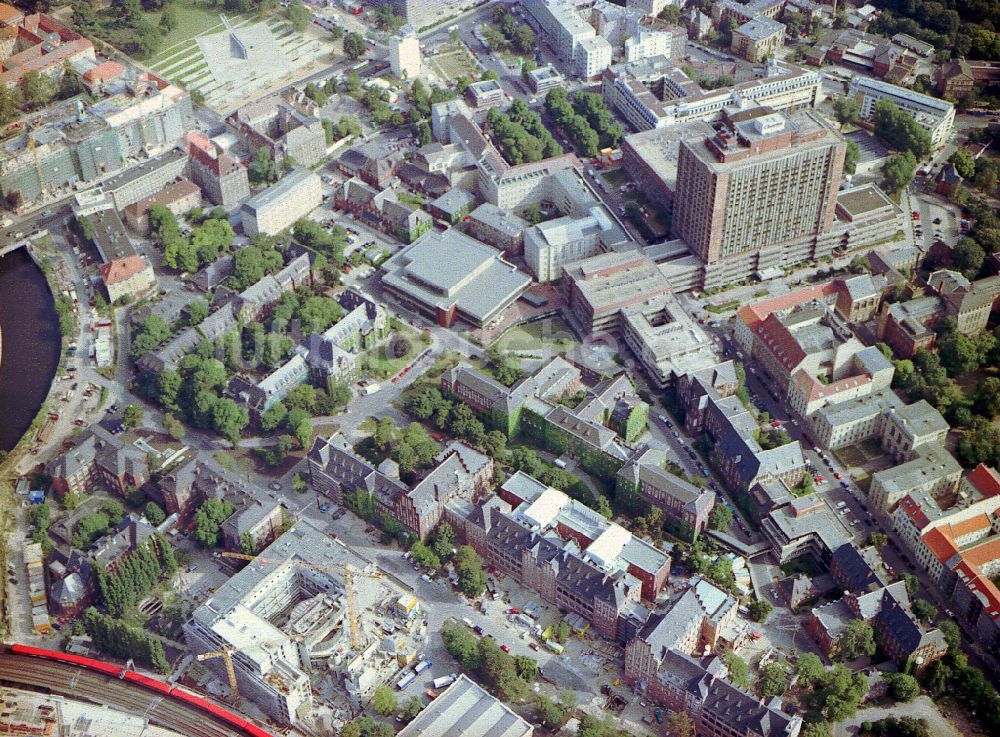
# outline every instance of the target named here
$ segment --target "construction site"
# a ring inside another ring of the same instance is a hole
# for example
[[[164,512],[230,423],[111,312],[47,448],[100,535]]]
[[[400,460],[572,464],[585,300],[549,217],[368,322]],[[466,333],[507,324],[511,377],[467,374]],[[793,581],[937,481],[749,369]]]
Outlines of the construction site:
[[[247,564],[197,609],[184,627],[185,639],[196,659],[217,676],[216,690],[234,703],[249,701],[274,720],[282,724],[328,728],[353,717],[371,697],[377,686],[390,681],[416,658],[424,634],[416,597],[374,565],[310,524],[302,520],[256,556],[228,552],[222,555]]]

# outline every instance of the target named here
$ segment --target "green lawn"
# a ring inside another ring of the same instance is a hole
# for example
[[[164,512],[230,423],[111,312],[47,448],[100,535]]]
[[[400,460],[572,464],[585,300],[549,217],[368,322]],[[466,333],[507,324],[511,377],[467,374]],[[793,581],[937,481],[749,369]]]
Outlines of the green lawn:
[[[630,179],[626,171],[622,168],[618,168],[603,173],[601,176],[605,179],[609,186],[616,189],[630,181]]]
[[[177,26],[165,36],[161,47],[162,51],[151,62],[155,64],[175,53],[176,49],[170,48],[197,36],[212,32],[222,31],[223,27],[220,17],[220,6],[213,7],[203,0],[175,0],[171,3],[177,20]],[[226,12],[226,17],[234,26],[243,21],[243,16]],[[160,22],[161,12],[146,13],[150,21],[154,26]]]
[[[365,355],[362,364],[367,366],[372,377],[379,379],[389,379],[400,371],[417,355],[427,346],[420,340],[420,334],[410,327],[396,333],[391,340],[383,345],[373,349]],[[393,349],[401,338],[405,338],[409,344],[408,350],[401,356],[394,356]]]
[[[443,75],[450,81],[462,76],[478,75],[481,70],[475,60],[464,47],[459,46],[452,48],[447,48],[429,58],[438,67]]]
[[[542,348],[548,348],[554,352],[564,353],[570,350],[578,344],[572,331],[561,318],[552,318],[513,328],[507,332],[497,340],[496,344],[499,349],[506,351],[535,353]]]
[[[742,304],[740,300],[734,300],[719,304],[710,304],[705,306],[705,310],[714,314],[722,314],[737,309]]]

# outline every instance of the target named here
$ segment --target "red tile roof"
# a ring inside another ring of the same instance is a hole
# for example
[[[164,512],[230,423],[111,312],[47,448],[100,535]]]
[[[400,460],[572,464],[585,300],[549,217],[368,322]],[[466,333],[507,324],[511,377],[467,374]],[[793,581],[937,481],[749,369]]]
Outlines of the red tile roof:
[[[980,567],[1000,559],[1000,536],[988,540],[984,543],[975,546],[962,552],[963,559],[972,565]]]
[[[1000,494],[1000,476],[997,471],[981,463],[968,474],[968,481],[981,493],[986,497],[991,497]]]
[[[795,306],[819,299],[836,295],[837,291],[832,281],[821,284],[813,285],[782,295],[744,306],[737,313],[737,317],[753,331],[762,322],[772,313],[783,311]]]
[[[947,532],[950,526],[944,526],[944,528],[940,527],[933,528],[922,536],[923,542],[939,561],[944,564],[949,560],[958,552],[958,548]]]
[[[137,255],[133,255],[122,259],[117,259],[101,265],[99,269],[103,280],[106,285],[118,283],[126,280],[145,270],[147,266],[145,259]]]
[[[806,357],[806,353],[792,334],[776,315],[771,313],[756,327],[755,334],[772,355],[786,370],[790,370],[801,363]]]
[[[10,23],[19,21],[24,16],[23,12],[7,3],[0,3],[0,24],[9,25]]]
[[[914,501],[911,496],[907,495],[899,502],[899,507],[911,520],[918,530],[922,530],[931,522],[924,512],[920,504]]]
[[[89,82],[105,82],[116,78],[124,74],[125,68],[121,63],[109,60],[97,65],[84,73],[83,79]]]
[[[976,515],[969,519],[949,525],[951,529],[951,534],[955,540],[971,533],[990,529],[991,525],[989,517],[986,513]]]

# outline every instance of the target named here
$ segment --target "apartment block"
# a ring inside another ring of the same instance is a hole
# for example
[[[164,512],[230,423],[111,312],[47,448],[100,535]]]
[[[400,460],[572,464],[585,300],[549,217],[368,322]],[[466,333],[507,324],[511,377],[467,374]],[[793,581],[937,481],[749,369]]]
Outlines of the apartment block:
[[[518,254],[523,252],[524,244],[524,232],[531,227],[527,222],[514,213],[503,209],[489,203],[484,203],[477,207],[468,215],[465,226],[476,239],[507,253]]]
[[[53,478],[53,488],[60,497],[68,493],[79,494],[89,494],[96,486],[103,486],[116,493],[123,496],[131,489],[139,488],[149,480],[150,474],[145,454],[130,445],[125,444],[98,425],[94,425],[75,442],[74,446],[55,459],[46,470]]]
[[[921,496],[933,498],[948,494],[956,490],[961,479],[962,468],[950,453],[940,445],[932,444],[921,447],[912,459],[900,464],[873,474],[869,494],[869,498],[875,507],[887,513],[891,513],[905,496]]]
[[[230,211],[251,196],[247,169],[241,162],[227,154],[216,152],[214,146],[206,140],[202,141],[189,135],[187,144],[190,157],[191,178],[203,191],[206,198],[213,204]]]
[[[574,59],[577,75],[584,80],[594,80],[606,69],[611,65],[613,49],[607,40],[600,35],[580,40],[576,45],[574,51]]]
[[[747,21],[732,30],[731,50],[743,58],[753,63],[759,63],[771,57],[784,46],[785,38],[785,25],[765,16],[758,16]]]
[[[779,562],[783,564],[795,558],[805,555],[810,555],[822,563],[828,564],[834,551],[852,539],[851,533],[832,508],[826,502],[825,498],[817,493],[798,497],[768,512],[760,528]]]
[[[489,497],[478,505],[455,503],[449,505],[446,516],[468,543],[489,563],[560,608],[581,616],[601,635],[623,643],[629,641],[644,623],[647,612],[641,604],[643,600],[654,601],[665,585],[670,565],[669,551],[657,549],[579,502],[519,471],[504,483],[496,497]]]
[[[227,122],[244,144],[252,150],[263,148],[269,152],[273,161],[280,168],[286,160],[293,160],[298,166],[310,167],[322,160],[326,154],[326,141],[321,122],[317,117],[305,114],[277,95],[270,95],[240,108],[230,115]]]
[[[851,621],[863,620],[873,627],[884,651],[901,666],[910,666],[920,671],[945,654],[947,647],[942,633],[937,628],[925,629],[914,616],[904,582],[898,582],[868,591],[847,592],[842,599],[814,608],[806,624],[806,629],[826,655],[835,655],[839,646],[839,639]]]
[[[322,182],[318,175],[308,169],[296,168],[272,186],[252,197],[242,205],[241,216],[244,232],[251,237],[259,233],[274,235],[291,226],[299,219],[307,215],[322,203]]]
[[[587,215],[581,217],[565,216],[534,225],[524,231],[524,250],[525,260],[539,282],[548,282],[561,278],[563,265],[586,258],[629,242],[629,237],[611,217],[603,206],[594,206]]]
[[[768,60],[763,76],[723,88],[707,91],[688,78],[682,71],[673,67],[667,58],[658,58],[608,67],[602,75],[602,93],[606,103],[617,110],[636,130],[643,131],[695,120],[716,121],[727,110],[742,109],[751,104],[769,107],[776,111],[792,110],[816,106],[819,98],[820,78],[818,73],[792,65]]]
[[[493,477],[493,463],[490,458],[461,443],[452,443],[435,458],[436,467],[412,487],[400,480],[398,466],[390,460],[375,468],[346,449],[339,447],[343,440],[334,436],[327,439],[317,438],[308,454],[310,487],[339,504],[346,503],[345,494],[364,493],[370,495],[379,509],[401,523],[416,537],[425,539],[441,520],[446,506],[452,499],[463,499],[470,502],[478,500],[488,489]]]
[[[727,680],[728,668],[720,657],[691,655],[677,649],[666,649],[645,645],[651,652],[647,659],[640,661],[637,650],[631,667],[626,652],[626,680],[635,684],[646,698],[673,711],[687,714],[693,721],[698,735],[709,737],[729,737],[736,735],[751,737],[798,737],[802,727],[802,717],[790,715],[782,711],[781,698],[761,699]],[[636,670],[636,662],[640,662],[645,671]],[[655,632],[647,636],[655,641]]]
[[[955,109],[952,103],[902,87],[856,74],[849,83],[849,94],[860,102],[861,109],[860,117],[864,120],[872,120],[875,103],[881,100],[891,101],[900,109],[912,115],[917,123],[929,133],[935,150],[943,147],[951,138],[955,116]]]
[[[86,106],[82,112],[70,101],[49,106],[30,132],[7,140],[0,148],[0,194],[12,201],[28,204],[46,195],[68,194],[75,185],[90,183],[161,153],[175,145],[189,127],[192,117],[190,97],[184,90],[151,73],[132,70],[117,93]],[[153,192],[149,191],[139,195],[137,200]]]
[[[128,206],[143,199],[157,194],[169,184],[183,175],[187,168],[188,154],[180,148],[173,148],[167,152],[131,167],[125,171],[106,180],[102,184],[103,191],[110,195],[116,209],[122,211]]]
[[[571,323],[584,335],[610,330],[616,327],[622,310],[671,293],[669,283],[654,263],[639,251],[602,253],[587,259],[567,264],[563,268],[561,287],[566,301],[565,312]]]
[[[366,613],[382,600],[402,593],[385,578],[374,583],[369,579],[380,576],[376,566],[306,522],[299,522],[261,551],[258,561],[239,570],[204,602],[184,625],[184,638],[194,655],[230,648],[239,692],[279,724],[294,725],[311,721],[313,683],[309,660],[311,650],[329,638],[353,660],[359,656],[347,634],[349,627],[346,598],[353,595],[355,610],[365,618],[355,626],[361,627],[362,645],[369,645],[368,634],[376,627]],[[357,586],[348,594],[347,570],[351,570],[356,578],[369,578],[365,586]],[[225,680],[225,665],[217,658],[205,663]]]
[[[716,502],[716,494],[710,490],[697,487],[665,469],[666,456],[661,450],[644,447],[638,450],[619,471],[616,479],[617,493],[623,493],[637,495],[650,506],[663,510],[666,519],[675,524],[679,537],[690,538],[699,534],[706,528],[711,511]]]
[[[705,287],[741,278],[750,273],[767,274],[785,265],[782,245],[801,240],[812,241],[833,228],[838,184],[842,175],[846,143],[839,133],[819,116],[805,111],[788,116],[763,109],[737,115],[718,125],[714,137],[682,140],[679,150],[673,235],[683,239],[705,265]]]
[[[397,34],[390,39],[389,44],[390,67],[394,76],[403,79],[416,79],[421,75],[422,69],[421,49],[419,39],[410,26],[404,26]]]
[[[621,310],[620,326],[625,342],[644,368],[648,376],[657,387],[662,389],[677,382],[681,377],[715,366],[717,361],[712,342],[702,327],[684,311],[677,298],[672,295],[655,298]]]

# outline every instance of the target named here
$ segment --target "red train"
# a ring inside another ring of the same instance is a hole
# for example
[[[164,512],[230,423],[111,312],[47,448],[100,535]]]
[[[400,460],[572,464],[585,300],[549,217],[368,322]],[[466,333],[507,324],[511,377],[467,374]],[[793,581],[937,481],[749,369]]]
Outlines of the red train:
[[[83,668],[134,683],[143,688],[157,692],[186,703],[194,708],[207,713],[216,719],[240,730],[250,737],[275,737],[271,733],[264,731],[251,722],[222,708],[215,704],[178,687],[121,667],[102,662],[91,658],[13,643],[9,648],[13,654],[54,661]]]

